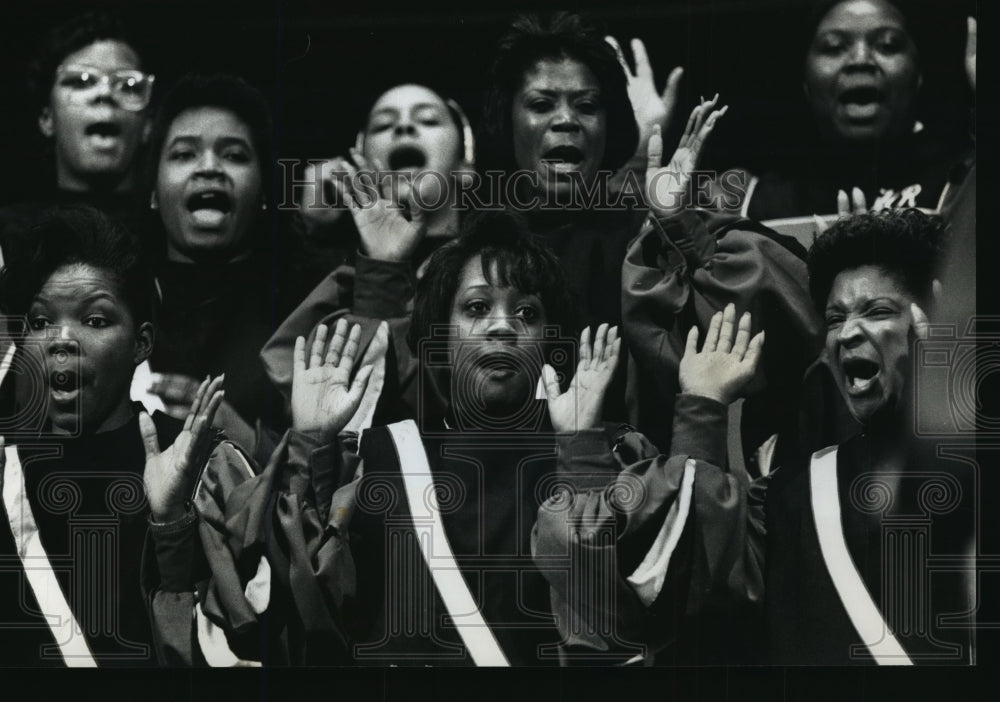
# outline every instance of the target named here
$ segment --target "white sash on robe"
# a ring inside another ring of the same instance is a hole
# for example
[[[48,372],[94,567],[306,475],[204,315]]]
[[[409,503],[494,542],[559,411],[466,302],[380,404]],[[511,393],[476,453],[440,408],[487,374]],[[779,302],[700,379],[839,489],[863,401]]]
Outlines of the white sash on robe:
[[[23,471],[16,446],[7,446],[4,450],[6,460],[2,476],[2,496],[10,528],[24,574],[66,665],[70,667],[97,667],[84,635],[62,590],[40,538],[36,521],[27,496]]]
[[[414,529],[428,570],[462,640],[477,666],[510,666],[507,658],[481,613],[455,560],[442,523],[433,485],[433,479],[418,428],[412,419],[387,426],[396,448]]]
[[[833,446],[813,453],[810,465],[810,486],[812,509],[822,557],[842,603],[854,627],[873,658],[880,665],[912,665],[913,663],[888,626],[866,586],[851,557],[844,535],[837,481],[837,447]]]

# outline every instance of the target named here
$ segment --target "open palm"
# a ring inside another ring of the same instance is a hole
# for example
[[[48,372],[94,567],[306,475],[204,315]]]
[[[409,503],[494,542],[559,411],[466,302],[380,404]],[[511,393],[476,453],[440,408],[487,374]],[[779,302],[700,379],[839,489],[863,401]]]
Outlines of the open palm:
[[[367,365],[360,370],[352,382],[351,377],[360,336],[360,325],[354,324],[348,332],[348,321],[342,318],[338,321],[328,347],[326,343],[328,328],[323,324],[318,326],[307,364],[304,337],[298,337],[294,348],[291,405],[293,427],[299,432],[318,432],[324,440],[330,441],[341,431],[358,409],[373,366]]]
[[[683,71],[680,67],[674,68],[669,75],[663,93],[658,93],[655,86],[655,78],[643,41],[637,38],[632,39],[631,47],[635,65],[635,74],[631,71],[622,48],[614,37],[607,35],[606,40],[613,48],[626,77],[628,95],[642,139],[648,137],[654,126],[658,125],[664,133],[668,130],[676,107],[678,90]]]
[[[679,381],[681,393],[706,397],[727,405],[744,396],[756,372],[761,355],[764,339],[763,330],[751,339],[752,320],[750,312],[743,312],[737,327],[735,305],[729,303],[724,310],[713,315],[701,350],[697,349],[699,334],[697,326],[692,326],[688,335],[685,351],[679,366]]]
[[[621,341],[617,334],[619,328],[602,324],[597,330],[592,348],[590,340],[590,327],[586,328],[581,334],[579,354],[580,358],[575,374],[566,392],[562,394],[554,369],[548,365],[543,367],[544,382],[550,416],[553,427],[557,432],[569,432],[596,427],[599,421],[605,394],[618,362]]]

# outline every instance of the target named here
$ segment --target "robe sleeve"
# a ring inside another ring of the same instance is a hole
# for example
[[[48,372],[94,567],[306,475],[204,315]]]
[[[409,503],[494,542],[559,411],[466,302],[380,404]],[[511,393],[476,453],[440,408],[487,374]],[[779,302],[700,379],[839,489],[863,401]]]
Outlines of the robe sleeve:
[[[761,366],[766,383],[746,399],[741,427],[743,447],[748,466],[756,449],[773,434],[794,431],[801,379],[805,370],[815,359],[821,347],[821,323],[809,296],[805,249],[792,238],[779,234],[756,222],[730,214],[691,209],[667,218],[648,217],[638,237],[630,244],[623,267],[623,330],[634,362],[627,389],[632,424],[662,450],[671,445],[672,403],[662,401],[679,393],[678,370],[689,328],[695,325],[704,333],[713,314],[733,302],[738,316],[746,310],[752,312],[753,333],[766,329],[767,343]]]
[[[322,323],[332,326],[342,317],[363,327],[359,346],[362,356],[381,321],[388,321],[390,328],[390,350],[387,356],[386,391],[383,395],[389,406],[384,421],[389,422],[413,416],[416,404],[416,362],[406,340],[410,322],[410,307],[413,295],[413,274],[410,262],[391,262],[372,259],[359,253],[356,268],[342,267],[329,274],[283,323],[261,351],[261,359],[271,380],[286,399],[290,401],[294,345],[297,336],[304,336],[310,345],[317,326]]]
[[[323,447],[310,435],[289,432],[282,440],[263,473],[242,479],[232,456],[216,452],[202,476],[193,501],[199,522],[168,533],[154,526],[150,528],[143,577],[161,663],[178,665],[315,664],[346,663],[347,648],[337,612],[340,599],[353,591],[354,575],[345,530],[353,503],[353,477],[359,465],[351,435]]]
[[[553,607],[568,655],[585,657],[596,652],[611,657],[617,651],[634,653],[641,646],[643,658],[675,641],[678,622],[733,603],[760,605],[763,592],[764,482],[752,485],[744,471],[729,471],[726,465],[726,406],[705,398],[681,395],[677,397],[671,455],[663,455],[641,434],[630,431],[619,436],[613,449],[583,432],[561,440],[558,468],[565,488],[542,503],[532,538],[533,555],[549,579]],[[552,576],[551,559],[568,559],[568,577]]]

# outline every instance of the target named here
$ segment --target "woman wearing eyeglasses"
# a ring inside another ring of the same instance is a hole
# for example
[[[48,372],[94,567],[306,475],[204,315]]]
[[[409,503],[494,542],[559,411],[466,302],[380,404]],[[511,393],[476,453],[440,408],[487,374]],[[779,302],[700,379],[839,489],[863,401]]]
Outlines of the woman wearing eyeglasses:
[[[134,234],[140,229],[134,197],[140,152],[148,130],[148,110],[154,78],[147,72],[134,42],[118,17],[105,13],[91,11],[57,26],[44,36],[28,69],[28,83],[39,130],[53,156],[54,172],[43,185],[31,184],[31,178],[24,179],[30,194],[27,200],[0,208],[0,264],[15,265],[30,244],[31,223],[46,210],[55,205],[90,205],[114,218]],[[0,423],[12,416],[15,390],[10,380],[0,391]],[[0,357],[10,350],[0,341]]]

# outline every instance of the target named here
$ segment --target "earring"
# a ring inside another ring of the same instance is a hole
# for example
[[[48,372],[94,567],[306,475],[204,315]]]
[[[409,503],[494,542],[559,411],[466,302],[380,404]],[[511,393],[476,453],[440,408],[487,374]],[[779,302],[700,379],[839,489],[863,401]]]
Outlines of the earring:
[[[266,211],[267,209],[267,205],[266,200],[262,200],[261,205],[261,209],[262,211]]]
[[[154,190],[150,195],[150,210],[158,210],[158,204],[155,192]]]

